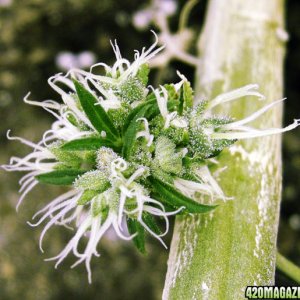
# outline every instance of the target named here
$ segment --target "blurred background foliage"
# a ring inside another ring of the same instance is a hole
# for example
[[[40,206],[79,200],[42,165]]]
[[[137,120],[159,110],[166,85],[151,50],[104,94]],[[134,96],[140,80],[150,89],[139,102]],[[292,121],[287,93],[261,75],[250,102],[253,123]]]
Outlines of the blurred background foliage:
[[[133,58],[133,50],[152,44],[153,36],[149,31],[139,31],[133,26],[132,17],[134,12],[148,5],[149,1],[127,0],[0,0],[0,139],[1,143],[0,164],[6,163],[12,155],[23,156],[27,151],[16,142],[7,142],[6,131],[11,128],[14,134],[37,142],[45,130],[50,126],[52,119],[47,113],[38,108],[25,105],[22,99],[31,90],[30,100],[59,99],[46,83],[49,76],[63,71],[71,64],[83,67],[91,63],[99,61],[114,63],[114,57],[109,40],[117,39],[123,55],[128,58]],[[89,286],[84,266],[80,266],[73,270],[69,269],[72,261],[70,257],[57,271],[53,267],[53,263],[44,263],[43,258],[54,256],[72,236],[72,232],[59,228],[51,231],[45,243],[46,254],[41,254],[38,248],[40,228],[32,229],[26,223],[35,211],[57,195],[61,190],[44,187],[39,187],[28,196],[17,216],[14,208],[18,198],[18,183],[19,175],[0,171],[0,299],[7,300],[14,299],[112,299],[160,299],[164,281],[168,252],[155,241],[148,239],[148,256],[142,257],[129,243],[117,241],[112,233],[101,243],[101,258],[92,260],[93,284]],[[284,135],[283,141],[284,167],[284,182],[282,210],[278,246],[283,253],[300,265],[300,204],[298,200],[300,195],[300,140],[299,129]],[[299,78],[300,70],[300,1],[290,0],[287,4],[287,26],[290,37],[285,68],[285,94],[287,98],[285,110],[286,123],[299,116],[300,98]],[[199,33],[204,17],[206,1],[200,1],[192,12],[189,25]],[[172,81],[177,69],[186,74],[189,79],[193,80],[193,69],[178,63],[173,62],[164,73],[164,81]],[[176,29],[179,13],[185,1],[181,0],[177,4],[177,12],[170,20],[172,29]],[[278,272],[276,279],[278,284],[293,284]],[[170,233],[166,240],[168,245],[171,238]]]

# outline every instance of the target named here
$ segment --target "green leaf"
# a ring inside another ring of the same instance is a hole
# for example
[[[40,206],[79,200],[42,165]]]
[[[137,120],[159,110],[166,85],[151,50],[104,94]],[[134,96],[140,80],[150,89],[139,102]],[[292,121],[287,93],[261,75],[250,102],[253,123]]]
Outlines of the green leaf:
[[[158,107],[156,98],[154,94],[150,94],[149,96],[148,94],[147,100],[136,107],[130,112],[124,123],[123,129],[123,133],[124,135],[126,131],[134,118],[140,111],[146,107],[148,108],[144,114],[144,115],[147,119],[149,121],[153,118],[160,113],[159,107]],[[176,106],[178,104],[178,100],[169,100],[167,104],[169,110],[173,110]]]
[[[182,154],[181,152],[177,153],[175,152],[176,148],[176,146],[174,142],[170,139],[164,136],[159,136],[156,142],[155,154],[155,158],[158,162],[158,163],[162,170],[168,173],[178,174],[181,173],[182,169]]]
[[[142,254],[146,254],[145,243],[145,232],[143,227],[137,220],[130,218],[127,219],[127,224],[128,230],[131,235],[137,233],[137,234],[133,239],[133,243]]]
[[[183,157],[182,161],[184,166],[186,167],[190,167],[191,165],[195,163],[199,164],[203,164],[205,162],[203,158],[194,156],[195,157],[190,157],[187,155],[184,157]]]
[[[118,95],[125,101],[129,103],[142,100],[145,98],[145,87],[143,83],[136,77],[130,77],[127,79],[122,83],[121,84],[118,89]]]
[[[149,177],[150,181],[156,193],[160,195],[160,200],[163,202],[176,208],[185,207],[189,213],[203,213],[208,212],[212,210],[217,207],[216,205],[212,206],[213,205],[207,205],[201,204],[186,196],[182,194],[169,184],[162,181],[156,178],[152,177]]]
[[[147,213],[143,213],[142,218],[145,224],[155,233],[159,235],[160,233],[161,235],[161,231],[155,219],[151,214]]]
[[[183,112],[184,100],[183,93],[183,89],[180,89],[179,93],[180,92],[179,102],[178,109],[179,116],[180,114],[181,116]]]
[[[166,203],[163,203],[165,211],[168,212],[173,212],[175,208],[174,206],[170,205],[165,202]],[[154,199],[160,199],[160,194],[153,192],[152,194],[151,192],[151,197]],[[182,210],[176,215],[185,215],[186,213],[186,211]]]
[[[101,214],[101,220],[103,223],[106,219],[108,215],[109,211],[109,206],[107,205],[105,197],[100,193],[98,193],[98,196],[94,198],[91,204],[91,210],[93,217],[95,217]]]
[[[168,110],[170,111],[174,111],[179,104],[179,100],[169,100],[167,104]]]
[[[136,76],[137,76],[137,77],[143,84],[144,85],[146,86],[148,82],[148,79],[150,70],[149,65],[145,63],[146,64],[142,64],[139,69]]]
[[[84,111],[87,116],[96,130],[100,133],[105,130],[107,137],[113,139],[113,140],[118,139],[119,135],[117,130],[114,126],[112,122],[107,114],[103,108],[99,103],[93,94],[84,88],[82,84],[75,80],[73,80],[79,100]]]
[[[77,177],[85,173],[87,171],[68,169],[66,170],[58,170],[46,173],[41,174],[34,177],[39,181],[39,182],[48,184],[57,185],[72,185],[74,181],[75,181]]]
[[[191,86],[190,82],[186,81],[185,81],[182,88],[183,90],[183,107],[184,111],[188,110],[188,109],[193,107],[193,102],[194,92]]]
[[[144,108],[150,106],[150,107],[155,105],[156,101],[156,99],[153,99],[146,101],[142,103],[133,109],[129,114],[126,119],[124,123],[123,130],[123,134],[124,134],[132,121],[137,114]]]
[[[152,104],[151,103],[149,108],[145,114],[145,116],[147,119],[149,121],[155,117],[156,116],[160,114],[160,111],[156,101],[154,101],[156,102]]]
[[[138,112],[131,121],[124,135],[123,140],[124,141],[123,146],[122,153],[124,158],[127,159],[129,157],[135,141],[136,139],[136,135],[140,127],[140,123],[136,120],[144,116],[146,112],[149,108],[149,106],[145,106],[140,110]]]
[[[92,170],[83,174],[83,175],[76,179],[74,183],[74,187],[79,189],[86,190],[92,190],[97,191],[100,193],[104,192],[106,190],[110,187],[110,182],[108,178],[107,174],[106,174],[99,170]]]
[[[61,146],[60,149],[68,151],[94,151],[99,149],[100,147],[105,146],[109,147],[114,148],[114,145],[110,140],[98,138],[93,138],[89,137],[91,138],[83,138],[70,141]]]
[[[169,102],[170,100],[174,100],[178,99],[178,95],[175,88],[174,84],[165,84],[164,87],[167,90],[168,94],[168,98]]]
[[[99,192],[94,190],[85,190],[80,198],[78,199],[77,204],[78,205],[84,205],[90,201],[96,196],[100,193]]]
[[[191,87],[190,82],[184,82],[180,90],[179,98],[179,102],[178,111],[179,115],[182,115],[184,111],[187,111],[188,109],[193,107],[193,91]]]
[[[130,155],[131,150],[136,139],[136,135],[139,128],[139,124],[136,122],[138,118],[146,117],[148,121],[155,116],[159,114],[159,110],[156,99],[151,99],[141,104],[134,109],[128,116],[123,129],[123,146],[122,153],[124,158],[127,159]],[[173,100],[171,104],[172,106],[173,104]]]
[[[67,152],[61,149],[61,143],[54,143],[50,145],[49,144],[48,150],[52,152],[51,153],[55,155],[56,160],[60,162],[61,165],[64,165],[63,169],[66,169],[66,166],[71,169],[79,169],[82,162],[82,160],[80,156],[75,152]]]

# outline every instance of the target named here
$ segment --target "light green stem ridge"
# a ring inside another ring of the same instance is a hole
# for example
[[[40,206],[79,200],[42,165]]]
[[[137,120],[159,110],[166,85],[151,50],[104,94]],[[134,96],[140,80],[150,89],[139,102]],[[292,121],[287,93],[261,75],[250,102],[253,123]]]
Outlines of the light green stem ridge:
[[[185,4],[180,15],[179,24],[179,29],[180,31],[184,30],[187,26],[189,16],[191,12],[194,7],[198,2],[200,0],[190,0],[185,3]]]
[[[277,231],[278,227],[281,186],[281,137],[277,135],[264,138],[259,138],[238,142],[220,156],[218,168],[228,167],[217,176],[218,180],[226,195],[235,198],[219,206],[213,213],[202,215],[180,216],[176,220],[168,264],[168,270],[162,299],[220,299],[224,300],[243,299],[246,285],[272,285],[274,281]],[[284,55],[283,0],[262,0],[258,1],[248,0],[210,0],[204,28],[199,41],[199,51],[201,60],[196,75],[196,95],[198,99],[205,98],[210,99],[221,93],[251,83],[259,83],[261,92],[266,96],[266,101],[260,101],[256,98],[250,97],[223,105],[217,112],[239,118],[243,118],[270,102],[282,98],[282,64]],[[259,128],[281,127],[282,108],[280,105],[251,124]]]
[[[300,284],[300,268],[292,262],[290,261],[279,253],[277,251],[276,260],[276,267],[282,272],[299,284]]]

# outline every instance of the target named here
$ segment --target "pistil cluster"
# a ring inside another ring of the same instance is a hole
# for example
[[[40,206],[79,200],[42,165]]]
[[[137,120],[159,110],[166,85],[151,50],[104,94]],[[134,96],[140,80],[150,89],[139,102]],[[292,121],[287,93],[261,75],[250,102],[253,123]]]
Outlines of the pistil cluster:
[[[58,255],[47,260],[55,260],[57,267],[69,253],[73,253],[77,260],[73,266],[85,261],[90,283],[91,279],[90,263],[93,256],[99,256],[97,248],[100,240],[109,228],[113,228],[121,239],[132,240],[141,252],[145,252],[145,233],[149,234],[157,239],[166,247],[162,237],[169,231],[169,216],[178,214],[205,213],[214,210],[220,201],[228,199],[211,173],[209,166],[224,148],[229,147],[238,140],[280,133],[295,128],[299,123],[298,119],[286,128],[259,130],[247,125],[282,100],[270,104],[246,118],[242,120],[212,114],[212,109],[216,106],[248,96],[263,98],[254,84],[220,95],[214,99],[196,103],[190,83],[184,75],[178,73],[179,79],[177,83],[161,85],[157,89],[147,85],[149,70],[148,63],[162,48],[156,48],[157,42],[148,49],[143,48],[141,52],[136,51],[133,63],[122,57],[117,44],[112,44],[117,62],[111,67],[103,63],[95,64],[89,72],[76,69],[70,70],[66,75],[58,74],[49,79],[49,85],[61,96],[62,102],[49,100],[42,102],[34,102],[25,97],[25,102],[42,107],[53,115],[56,119],[49,130],[45,132],[41,141],[35,144],[22,138],[8,136],[9,139],[16,139],[32,148],[32,152],[23,158],[12,157],[9,165],[2,166],[8,171],[27,171],[20,181],[22,194],[18,206],[37,183],[69,186],[69,191],[59,196],[34,215],[35,223],[28,223],[33,226],[45,223],[40,239],[40,247],[43,252],[42,243],[47,231],[54,225],[76,228],[74,236]],[[87,241],[83,252],[78,249],[79,241],[83,238]],[[100,67],[104,69],[103,76],[93,71]],[[156,220],[161,219],[165,226],[162,230]]]

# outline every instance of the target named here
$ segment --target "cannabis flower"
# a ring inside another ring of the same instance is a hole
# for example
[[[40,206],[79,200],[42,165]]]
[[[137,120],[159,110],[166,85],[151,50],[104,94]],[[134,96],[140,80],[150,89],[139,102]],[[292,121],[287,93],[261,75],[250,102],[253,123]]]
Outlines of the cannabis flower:
[[[90,263],[93,256],[98,256],[97,245],[107,230],[112,227],[121,239],[132,240],[141,252],[145,252],[145,233],[149,233],[165,246],[162,238],[169,230],[169,216],[177,214],[198,213],[205,213],[215,209],[218,200],[227,199],[209,169],[209,162],[223,150],[240,139],[251,138],[280,133],[294,128],[299,125],[299,120],[285,128],[260,130],[249,127],[249,123],[281,101],[274,102],[242,120],[235,120],[228,117],[212,115],[211,111],[215,106],[247,96],[263,97],[257,90],[257,85],[249,85],[214,98],[195,104],[192,88],[188,80],[179,72],[179,83],[162,85],[158,88],[147,87],[149,70],[148,63],[163,47],[156,48],[157,40],[148,50],[136,51],[133,63],[122,57],[117,44],[112,45],[117,60],[112,67],[102,63],[95,64],[89,72],[76,69],[70,70],[66,75],[58,74],[49,79],[49,85],[62,97],[62,103],[50,100],[39,102],[29,100],[27,95],[24,99],[26,103],[42,107],[54,116],[56,120],[45,134],[40,142],[36,144],[21,138],[8,135],[9,139],[18,140],[32,148],[32,152],[23,158],[11,157],[10,164],[2,166],[6,171],[23,171],[28,172],[20,181],[22,192],[17,208],[24,198],[38,183],[69,186],[69,191],[59,196],[34,215],[35,223],[28,223],[34,227],[46,222],[40,237],[40,249],[46,232],[54,225],[61,225],[67,227],[76,226],[76,231],[73,237],[58,255],[47,260],[55,260],[57,267],[69,253],[73,253],[77,260],[73,266],[85,261],[90,283],[91,279]],[[83,251],[78,250],[79,241],[84,237],[87,243]],[[94,67],[104,67],[104,76],[93,73]],[[157,218],[161,218],[165,225],[163,232],[156,222]]]

